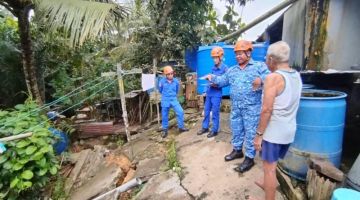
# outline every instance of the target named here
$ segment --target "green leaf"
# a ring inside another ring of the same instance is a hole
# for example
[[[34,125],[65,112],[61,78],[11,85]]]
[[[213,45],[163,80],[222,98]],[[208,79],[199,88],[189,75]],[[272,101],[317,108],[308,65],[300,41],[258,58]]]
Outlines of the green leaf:
[[[38,176],[42,176],[46,174],[48,170],[47,168],[42,168],[44,169],[41,169],[37,172]]]
[[[22,172],[21,176],[23,179],[30,180],[33,176],[33,172],[29,170],[26,170]]]
[[[19,110],[23,110],[25,107],[26,109],[25,105],[21,104],[19,104],[15,106],[15,109]]]
[[[24,165],[20,163],[16,163],[13,167],[12,169],[15,171],[22,169]]]
[[[0,158],[0,164],[1,164],[8,160],[8,157],[4,155],[1,155]]]
[[[32,182],[28,181],[24,181],[26,182],[23,182],[23,185],[24,189],[30,188],[32,186]]]
[[[42,131],[38,131],[34,134],[36,134],[36,136],[40,136],[47,137],[50,135],[50,132],[45,130],[40,130]]]
[[[50,151],[50,150],[49,146],[44,146],[46,147],[42,147],[39,151],[43,153],[46,153]]]
[[[46,164],[46,158],[44,157],[40,160],[36,161],[36,165],[37,164],[42,167],[44,167]]]
[[[18,148],[22,148],[29,145],[31,143],[27,140],[22,140],[16,144],[17,149]]]
[[[29,125],[29,123],[25,121],[23,120],[25,120],[23,116],[21,119],[22,121],[16,123],[16,127],[23,128],[27,128]]]
[[[20,180],[16,177],[11,181],[10,186],[10,188],[14,188],[17,184],[19,181]]]
[[[23,158],[19,160],[18,159],[18,163],[23,164],[23,165],[30,161],[29,158]]]
[[[31,159],[36,161],[41,159],[42,158],[44,154],[42,152],[38,152],[34,154]]]
[[[33,154],[37,149],[37,147],[32,145],[33,146],[28,146],[26,149],[26,154],[29,155]]]
[[[4,117],[10,112],[7,111],[0,111],[0,117]]]
[[[13,131],[14,134],[18,134],[24,131],[24,129],[20,127],[15,127],[15,129]]]
[[[3,165],[3,169],[4,168],[8,170],[12,168],[13,167],[13,163],[12,165],[11,161],[9,161],[5,162],[5,164]]]
[[[16,149],[16,152],[20,155],[26,154],[25,153],[26,149],[20,148],[22,149]]]
[[[57,173],[57,168],[54,166],[50,168],[50,172],[53,176],[54,175]]]

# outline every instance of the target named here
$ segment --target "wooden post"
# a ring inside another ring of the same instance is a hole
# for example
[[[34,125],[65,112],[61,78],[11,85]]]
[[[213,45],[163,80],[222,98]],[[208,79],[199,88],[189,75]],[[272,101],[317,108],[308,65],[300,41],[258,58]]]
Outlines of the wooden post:
[[[140,100],[139,107],[139,123],[141,126],[142,120],[142,105],[143,99],[141,95],[141,92],[139,95],[139,102]]]
[[[128,117],[126,107],[126,101],[125,97],[124,84],[123,80],[121,64],[118,64],[117,67],[117,73],[119,89],[121,101],[123,114],[123,118],[124,122],[126,135],[127,137],[127,141],[130,142],[131,138],[130,133],[128,127],[129,129]]]
[[[153,60],[153,72],[155,76],[155,80],[154,78],[155,84],[154,90],[155,94],[155,98],[157,111],[157,117],[158,125],[160,125],[160,120],[159,109],[159,105],[157,101],[158,98],[157,91],[158,93],[157,88],[157,81],[156,77],[157,69],[157,60],[155,57]]]

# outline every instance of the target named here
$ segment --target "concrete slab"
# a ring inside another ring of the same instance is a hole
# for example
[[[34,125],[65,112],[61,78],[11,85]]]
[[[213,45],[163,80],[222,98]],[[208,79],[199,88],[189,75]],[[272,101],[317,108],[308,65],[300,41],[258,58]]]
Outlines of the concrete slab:
[[[178,175],[174,172],[170,170],[169,171],[162,173],[151,178],[149,181],[142,190],[135,198],[137,200],[157,200],[161,199],[182,200],[189,200],[192,198],[188,194],[180,184],[180,181]]]

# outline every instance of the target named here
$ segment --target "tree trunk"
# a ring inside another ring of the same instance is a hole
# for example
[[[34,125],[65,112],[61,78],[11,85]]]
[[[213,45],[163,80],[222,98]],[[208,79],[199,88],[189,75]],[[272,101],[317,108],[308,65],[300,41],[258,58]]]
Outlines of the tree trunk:
[[[43,100],[40,93],[37,80],[37,76],[36,69],[34,65],[32,46],[30,31],[29,12],[31,9],[30,5],[16,12],[17,14],[19,30],[21,43],[22,53],[22,61],[25,78],[28,91],[30,94],[36,101],[39,105],[43,105]]]

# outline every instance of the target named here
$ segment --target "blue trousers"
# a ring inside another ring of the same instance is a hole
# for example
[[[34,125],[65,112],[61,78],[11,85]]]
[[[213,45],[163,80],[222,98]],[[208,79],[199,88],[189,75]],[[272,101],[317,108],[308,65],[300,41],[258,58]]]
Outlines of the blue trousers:
[[[164,129],[168,129],[168,115],[171,107],[172,108],[173,108],[176,114],[178,124],[178,128],[184,128],[184,112],[180,104],[177,100],[173,100],[163,101],[162,99],[161,103],[162,111],[161,110],[162,116],[162,128]]]
[[[256,152],[253,142],[256,134],[256,129],[260,118],[261,104],[257,105],[251,105],[239,107],[233,105],[230,118],[231,127],[233,136],[232,141],[233,148],[237,150],[242,150],[243,144],[245,145],[245,156],[251,158],[255,158]]]
[[[219,128],[220,114],[220,109],[221,101],[222,97],[213,97],[209,96],[211,97],[206,97],[204,108],[204,119],[202,124],[202,128],[204,129],[208,129],[209,128],[210,116],[210,112],[212,112],[212,120],[213,124],[212,128],[212,132],[218,132]]]

